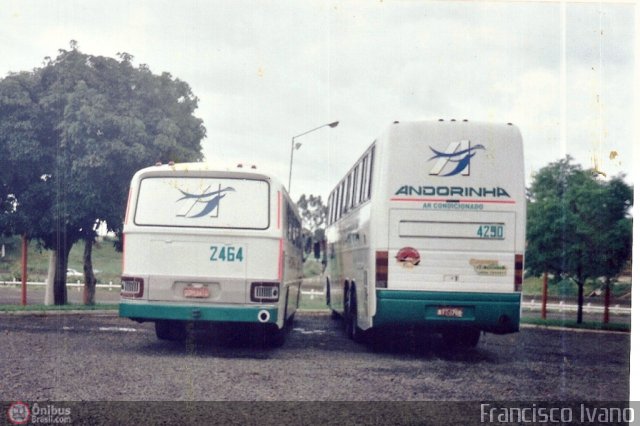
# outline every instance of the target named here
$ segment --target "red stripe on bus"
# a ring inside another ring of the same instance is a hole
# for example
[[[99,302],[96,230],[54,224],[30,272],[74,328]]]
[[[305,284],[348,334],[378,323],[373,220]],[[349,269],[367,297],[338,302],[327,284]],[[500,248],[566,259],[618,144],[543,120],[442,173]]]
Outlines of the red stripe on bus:
[[[420,202],[449,202],[453,204],[458,203],[482,203],[505,204],[516,204],[516,201],[510,200],[475,200],[471,199],[467,200],[454,200],[442,198],[443,199],[423,198],[391,198],[390,201],[397,201]]]

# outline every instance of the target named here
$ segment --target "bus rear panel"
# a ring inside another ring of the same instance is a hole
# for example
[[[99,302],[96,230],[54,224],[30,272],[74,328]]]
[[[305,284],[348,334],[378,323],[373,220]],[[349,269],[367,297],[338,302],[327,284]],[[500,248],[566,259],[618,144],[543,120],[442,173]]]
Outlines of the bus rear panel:
[[[186,166],[172,167],[164,166],[144,169],[133,178],[125,230],[120,316],[140,321],[155,321],[156,325],[171,322],[175,325],[190,321],[263,324],[279,330],[296,310],[301,276],[300,241],[285,232],[285,224],[290,229],[299,228],[299,219],[287,203],[288,199],[281,188],[268,177],[257,173],[213,172]]]
[[[392,128],[384,145],[386,160],[380,169],[390,177],[380,186],[389,195],[385,217],[388,234],[380,237],[389,243],[375,250],[386,259],[386,283],[376,282],[376,307],[373,326],[408,323],[426,325],[435,329],[443,328],[470,327],[496,333],[511,333],[519,330],[524,243],[525,210],[522,144],[518,129],[510,125],[487,125],[464,122],[449,123],[410,123],[403,127]],[[385,261],[377,261],[377,267],[384,269]],[[397,171],[398,164],[402,164],[402,172]]]

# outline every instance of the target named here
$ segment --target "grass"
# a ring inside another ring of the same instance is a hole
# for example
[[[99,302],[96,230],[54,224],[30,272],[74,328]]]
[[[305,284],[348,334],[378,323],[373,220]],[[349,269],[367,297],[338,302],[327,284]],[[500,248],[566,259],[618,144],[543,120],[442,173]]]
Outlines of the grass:
[[[56,311],[85,311],[108,310],[118,310],[118,304],[98,304],[90,306],[82,304],[52,305],[25,305],[27,306],[11,304],[13,305],[0,305],[0,312],[16,312],[25,311],[33,312]]]
[[[314,295],[313,299],[308,295],[301,295],[299,308],[302,310],[324,310],[329,311],[326,302],[324,295]]]
[[[577,298],[578,290],[577,284],[570,280],[563,280],[556,282],[550,279],[548,283],[548,296],[552,297],[556,297],[564,299],[570,298]],[[528,277],[524,280],[523,287],[523,294],[526,296],[542,296],[543,280],[541,277]],[[614,282],[611,288],[613,297],[620,297],[631,293],[631,283]],[[593,280],[590,280],[585,283],[585,296],[596,290],[601,289],[601,283]]]
[[[577,329],[602,330],[613,331],[619,331],[630,332],[630,325],[621,323],[610,323],[606,324],[599,322],[589,321],[578,324],[575,322],[558,319],[525,318],[521,318],[521,322],[524,324],[528,324],[552,327],[557,327]]]
[[[92,254],[92,261],[94,269],[98,283],[120,282],[122,254],[116,251],[110,238],[106,238],[100,242],[95,243]],[[19,238],[4,239],[5,249],[5,257],[0,259],[0,280],[6,281],[21,280],[21,246]],[[27,273],[29,281],[45,281],[48,270],[50,251],[42,249],[36,242],[30,241],[28,248],[28,264]],[[68,267],[83,273],[83,262],[84,242],[79,242],[72,247],[69,258]],[[79,278],[69,277],[68,282],[74,282]]]

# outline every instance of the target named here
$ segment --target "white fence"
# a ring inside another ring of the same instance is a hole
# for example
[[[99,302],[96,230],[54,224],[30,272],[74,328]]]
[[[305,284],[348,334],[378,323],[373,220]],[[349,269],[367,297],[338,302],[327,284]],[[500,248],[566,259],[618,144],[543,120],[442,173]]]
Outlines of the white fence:
[[[578,308],[577,304],[568,304],[561,301],[557,303],[547,303],[547,311],[564,312],[577,312]],[[631,315],[631,307],[627,306],[621,306],[619,303],[614,305],[610,305],[609,310],[611,314]],[[604,312],[604,306],[599,304],[593,304],[589,302],[583,303],[583,312],[588,313],[600,313]],[[523,299],[522,308],[528,310],[533,310],[537,311],[541,310],[542,305],[539,300],[532,299],[528,302]]]
[[[120,290],[121,286],[120,284],[115,284],[111,282],[108,284],[96,284],[96,288],[101,289],[108,289],[109,291],[114,290]],[[22,282],[18,281],[0,281],[0,286],[20,286]],[[67,287],[76,288],[83,288],[85,284],[80,282],[81,281],[76,281],[76,283],[67,282]],[[29,286],[38,286],[42,287],[46,286],[46,282],[27,282],[26,284]]]

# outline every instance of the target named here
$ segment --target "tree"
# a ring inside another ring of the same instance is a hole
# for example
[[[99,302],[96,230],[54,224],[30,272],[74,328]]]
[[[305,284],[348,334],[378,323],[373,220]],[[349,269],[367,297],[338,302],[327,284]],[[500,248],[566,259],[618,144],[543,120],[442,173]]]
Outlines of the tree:
[[[92,303],[95,284],[91,262],[91,248],[95,238],[97,225],[104,222],[110,231],[121,231],[129,181],[136,170],[159,161],[194,161],[202,158],[200,142],[206,133],[201,120],[193,116],[198,101],[187,84],[166,73],[155,75],[144,64],[134,69],[131,54],[119,53],[119,60],[85,54],[77,50],[77,43],[72,42],[70,51],[60,50],[58,56],[33,72],[11,75],[0,81],[0,109],[7,132],[0,135],[0,150],[16,151],[21,155],[1,159],[0,168],[10,165],[17,168],[19,177],[9,178],[0,174],[2,181],[3,228],[12,232],[25,232],[56,252],[57,257],[54,292],[56,304],[66,304],[66,273],[69,251],[75,242],[83,240],[85,244],[84,269],[89,296],[87,302]],[[23,171],[25,162],[32,154],[39,161],[30,163],[30,171]]]
[[[327,213],[327,208],[324,204],[321,196],[307,195],[303,194],[297,202],[297,206],[301,216],[302,220],[303,233],[307,244],[305,244],[305,253],[307,254],[311,251],[311,247],[314,242],[322,242],[325,236],[324,231],[326,225]]]
[[[572,163],[568,155],[565,159],[549,164],[536,174],[528,191],[527,267],[535,276],[549,271],[557,277],[571,278],[578,285],[578,307],[577,322],[581,324],[583,317],[584,286],[587,280],[608,277],[607,282],[621,271],[630,255],[631,241],[631,220],[628,214],[632,201],[632,189],[619,177],[606,181],[598,180],[597,175]]]

